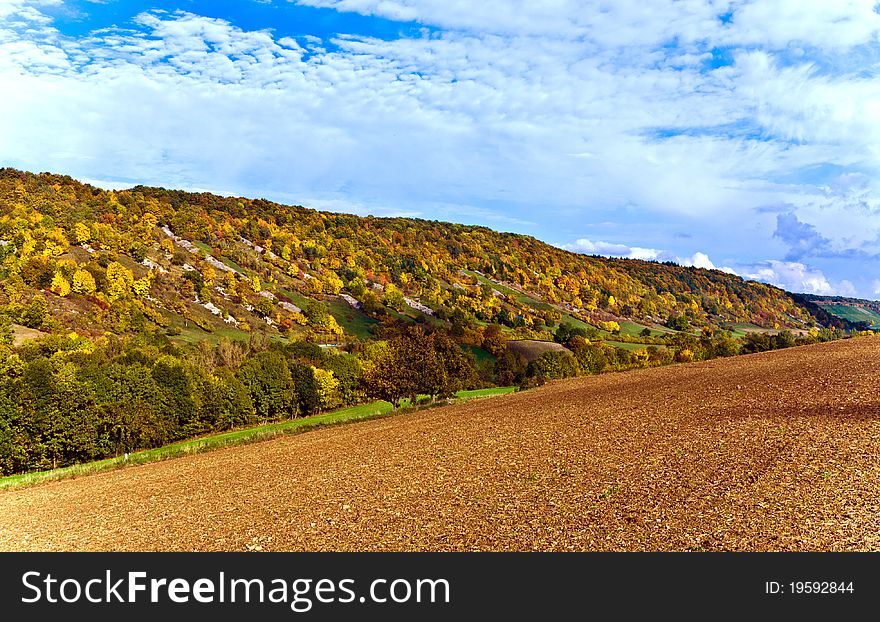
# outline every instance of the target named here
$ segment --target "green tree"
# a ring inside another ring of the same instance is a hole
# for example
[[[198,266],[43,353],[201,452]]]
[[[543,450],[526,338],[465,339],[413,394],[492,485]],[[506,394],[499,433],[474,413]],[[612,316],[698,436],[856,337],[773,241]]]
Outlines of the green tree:
[[[272,421],[295,417],[298,413],[296,392],[288,363],[280,353],[269,350],[258,353],[243,363],[238,371],[238,377],[248,389],[257,415],[265,421]]]
[[[25,310],[22,319],[24,325],[30,328],[39,329],[48,321],[49,315],[48,306],[46,300],[43,296],[38,294],[33,298],[31,302]]]
[[[543,353],[535,360],[530,363],[528,369],[528,375],[543,379],[559,379],[577,376],[580,370],[577,360],[570,353],[561,351],[548,351]]]

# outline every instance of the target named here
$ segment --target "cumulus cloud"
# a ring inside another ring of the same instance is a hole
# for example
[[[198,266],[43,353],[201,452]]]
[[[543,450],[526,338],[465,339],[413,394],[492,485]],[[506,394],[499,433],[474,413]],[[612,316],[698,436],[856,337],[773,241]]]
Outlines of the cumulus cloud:
[[[713,270],[717,268],[716,267],[707,254],[700,252],[696,252],[690,257],[679,261],[682,265]]]
[[[772,284],[792,292],[825,295],[837,295],[850,296],[855,295],[856,291],[852,283],[847,280],[833,283],[824,275],[822,271],[808,266],[800,262],[790,262],[775,260],[770,260],[763,262],[743,267],[741,275],[747,278]]]

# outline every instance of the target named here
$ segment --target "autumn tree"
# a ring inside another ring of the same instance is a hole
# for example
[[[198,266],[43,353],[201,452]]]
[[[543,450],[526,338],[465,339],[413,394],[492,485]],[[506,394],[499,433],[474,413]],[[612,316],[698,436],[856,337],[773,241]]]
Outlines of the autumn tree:
[[[51,283],[50,289],[55,293],[63,297],[68,296],[71,291],[71,285],[67,280],[60,272],[56,272]]]
[[[85,270],[77,270],[73,277],[72,290],[76,293],[84,295],[94,295],[96,291],[96,285],[95,280],[91,273]]]
[[[134,279],[131,271],[118,262],[113,261],[106,267],[107,294],[111,300],[118,300],[127,297],[131,291]]]
[[[387,342],[377,342],[369,345],[365,352],[364,368],[361,380],[363,391],[369,397],[390,402],[394,410],[398,409],[402,398],[407,395],[412,394],[412,378],[397,347]]]

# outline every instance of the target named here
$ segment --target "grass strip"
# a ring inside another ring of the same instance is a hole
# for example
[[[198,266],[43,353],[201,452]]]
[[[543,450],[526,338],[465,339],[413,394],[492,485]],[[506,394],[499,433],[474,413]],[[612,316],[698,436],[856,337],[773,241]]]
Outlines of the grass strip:
[[[177,442],[157,448],[130,453],[127,462],[122,456],[45,471],[20,474],[0,478],[0,490],[20,488],[50,481],[69,479],[124,467],[161,461],[222,448],[267,440],[288,434],[297,434],[321,427],[348,423],[383,417],[395,414],[390,403],[380,401],[341,409],[318,415],[298,418],[244,429],[218,433],[189,440]],[[506,394],[516,391],[516,387],[501,387],[457,392],[454,404],[476,399]],[[406,399],[401,404],[403,412],[414,410]],[[424,404],[432,408],[446,403],[441,402],[436,404]],[[416,410],[422,406],[417,403]]]

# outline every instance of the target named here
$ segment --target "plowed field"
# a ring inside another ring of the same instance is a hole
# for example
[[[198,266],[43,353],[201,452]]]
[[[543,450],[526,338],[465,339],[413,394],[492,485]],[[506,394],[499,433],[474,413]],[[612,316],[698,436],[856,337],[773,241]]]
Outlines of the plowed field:
[[[880,538],[880,337],[859,339],[696,364],[583,378],[550,384],[538,390],[329,429],[71,480],[0,493],[0,549],[28,550],[879,550]]]

